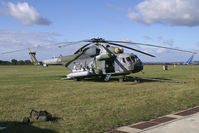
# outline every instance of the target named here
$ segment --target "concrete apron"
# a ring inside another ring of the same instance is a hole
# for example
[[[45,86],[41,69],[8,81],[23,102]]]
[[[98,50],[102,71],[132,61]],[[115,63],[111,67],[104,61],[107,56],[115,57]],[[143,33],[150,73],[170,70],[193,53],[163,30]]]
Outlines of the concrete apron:
[[[140,122],[132,125],[121,127],[109,132],[110,133],[199,133],[199,106],[184,111],[176,112],[178,113],[168,115],[161,117],[148,121]]]

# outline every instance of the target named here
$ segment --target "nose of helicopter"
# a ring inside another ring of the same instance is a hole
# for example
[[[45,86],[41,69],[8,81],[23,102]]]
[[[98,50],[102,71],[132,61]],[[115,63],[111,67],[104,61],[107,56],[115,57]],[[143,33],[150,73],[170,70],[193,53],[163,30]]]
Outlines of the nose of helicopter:
[[[144,64],[135,66],[134,70],[133,71],[134,73],[139,72],[143,70],[143,65]]]
[[[140,61],[135,64],[131,64],[133,65],[130,67],[134,69],[131,69],[132,73],[136,73],[142,71],[143,69],[143,63]]]

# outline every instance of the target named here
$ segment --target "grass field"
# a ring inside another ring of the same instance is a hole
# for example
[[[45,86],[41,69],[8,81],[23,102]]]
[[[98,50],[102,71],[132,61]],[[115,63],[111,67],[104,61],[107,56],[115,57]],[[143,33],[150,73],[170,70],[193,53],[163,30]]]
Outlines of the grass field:
[[[22,133],[24,132],[33,133],[37,132],[52,133],[58,132],[63,133],[72,132],[76,133],[90,132],[88,133],[108,131],[119,126],[127,125],[141,121],[148,120],[160,116],[198,105],[199,105],[199,66],[177,66],[175,69],[170,66],[168,71],[162,71],[162,66],[145,66],[143,73],[139,73],[131,76],[150,78],[155,78],[170,79],[180,81],[185,81],[186,83],[149,82],[147,81],[136,84],[135,82],[119,82],[114,79],[108,82],[102,82],[91,80],[78,81],[68,80],[61,80],[69,71],[62,66],[51,66],[47,68],[31,66],[0,66],[0,126],[6,126],[8,128],[0,132],[14,133],[18,132]],[[52,121],[44,122],[34,121],[31,119],[32,124],[28,126],[20,124],[24,116],[29,116],[31,109],[40,110],[48,110],[53,116],[57,118],[57,121],[51,122]]]

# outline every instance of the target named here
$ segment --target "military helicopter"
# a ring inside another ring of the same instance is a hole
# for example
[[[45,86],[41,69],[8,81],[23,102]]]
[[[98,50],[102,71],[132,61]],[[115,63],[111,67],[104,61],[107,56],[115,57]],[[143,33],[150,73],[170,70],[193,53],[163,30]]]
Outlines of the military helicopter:
[[[193,53],[191,54],[196,54],[195,52],[173,48],[166,47],[148,44],[124,41],[117,41],[105,40],[102,38],[93,38],[89,40],[84,40],[75,42],[71,42],[61,43],[63,44],[58,47],[62,48],[66,46],[75,44],[80,43],[87,42],[87,44],[86,44],[80,48],[72,55],[66,56],[62,56],[50,59],[44,60],[40,62],[36,59],[36,52],[32,51],[29,52],[30,55],[33,62],[37,65],[43,64],[43,66],[47,66],[53,64],[61,64],[70,69],[71,71],[72,72],[65,76],[68,79],[72,79],[79,80],[83,78],[90,77],[94,77],[98,76],[102,77],[104,81],[108,81],[112,75],[122,75],[122,79],[127,75],[132,73],[136,73],[142,71],[143,69],[144,64],[142,62],[135,54],[131,53],[124,53],[124,49],[123,48],[132,50],[143,54],[148,56],[155,57],[155,56],[145,52],[117,43],[121,43],[141,45],[153,47],[169,49],[184,52]]]

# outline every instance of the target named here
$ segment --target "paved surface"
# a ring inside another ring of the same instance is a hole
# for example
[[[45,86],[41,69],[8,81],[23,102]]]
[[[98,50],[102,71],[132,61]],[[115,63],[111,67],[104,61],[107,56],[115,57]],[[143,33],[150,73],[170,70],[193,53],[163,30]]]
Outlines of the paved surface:
[[[145,133],[199,133],[199,113],[195,113],[197,114],[180,119],[174,121],[164,125],[156,127],[153,128],[142,132]]]
[[[177,113],[164,116],[148,121],[140,122],[132,125],[121,127],[109,132],[110,133],[199,133],[199,106],[193,108],[178,112]]]

